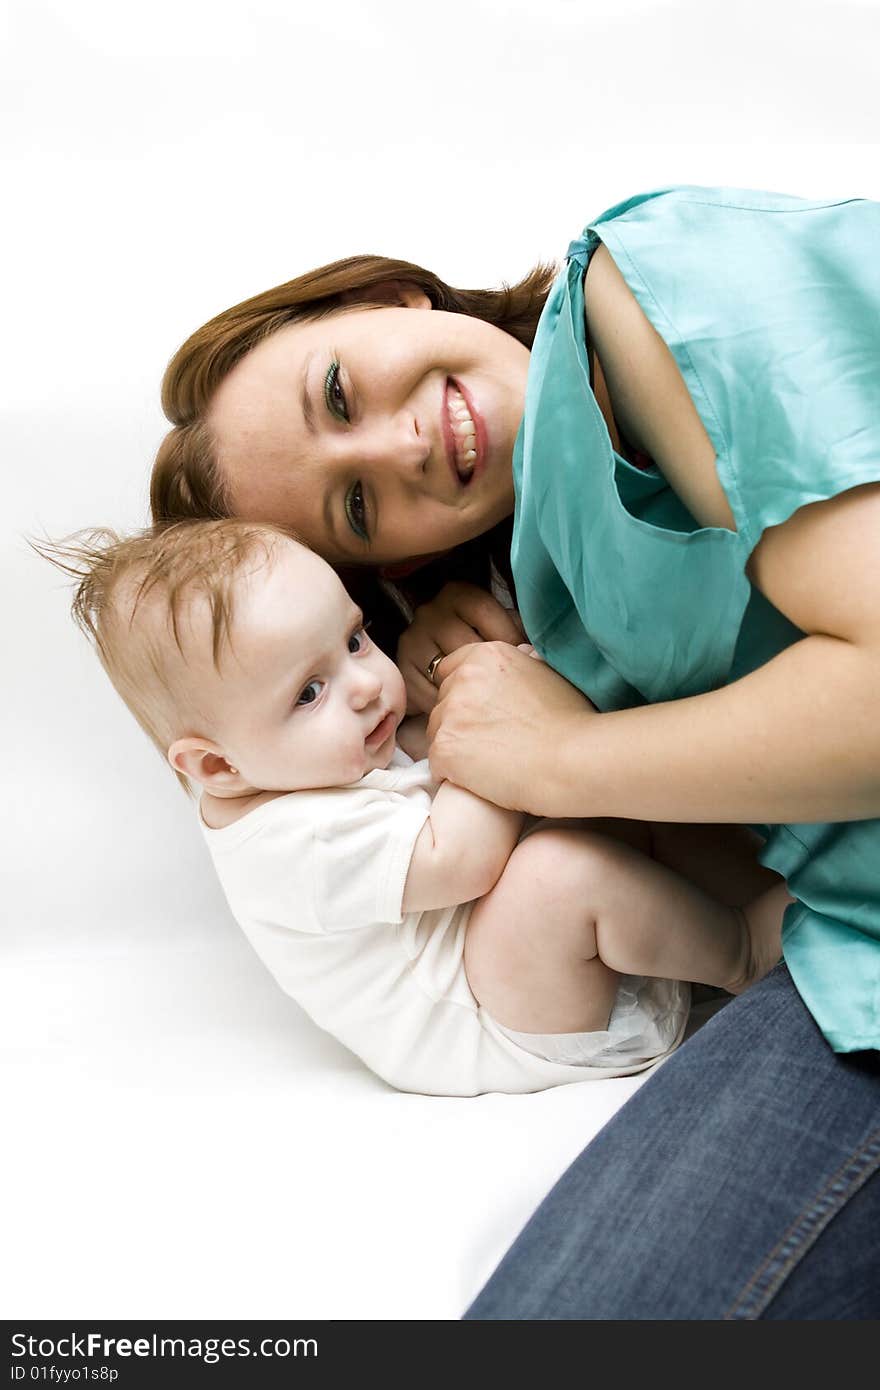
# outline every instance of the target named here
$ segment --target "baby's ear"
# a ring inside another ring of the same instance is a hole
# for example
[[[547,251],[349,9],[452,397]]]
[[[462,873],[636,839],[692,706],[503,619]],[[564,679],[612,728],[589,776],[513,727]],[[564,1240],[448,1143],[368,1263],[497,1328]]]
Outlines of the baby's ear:
[[[366,287],[344,291],[339,298],[340,305],[348,305],[362,303],[378,303],[394,307],[402,307],[422,309],[432,309],[432,303],[425,291],[414,282],[402,280],[388,280]]]
[[[209,740],[196,737],[187,737],[175,741],[167,750],[167,759],[174,770],[201,784],[206,790],[216,793],[237,790],[245,785],[244,780],[236,767],[232,766],[218,745]]]

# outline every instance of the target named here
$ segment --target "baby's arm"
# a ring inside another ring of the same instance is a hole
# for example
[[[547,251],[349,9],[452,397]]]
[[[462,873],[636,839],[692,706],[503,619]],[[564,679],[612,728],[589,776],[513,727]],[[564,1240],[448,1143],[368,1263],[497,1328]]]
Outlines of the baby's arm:
[[[524,817],[520,812],[500,808],[449,782],[443,782],[433,800],[430,813],[416,841],[406,881],[403,899],[403,912],[424,911],[468,902],[481,897],[492,889],[501,876],[521,831]]]

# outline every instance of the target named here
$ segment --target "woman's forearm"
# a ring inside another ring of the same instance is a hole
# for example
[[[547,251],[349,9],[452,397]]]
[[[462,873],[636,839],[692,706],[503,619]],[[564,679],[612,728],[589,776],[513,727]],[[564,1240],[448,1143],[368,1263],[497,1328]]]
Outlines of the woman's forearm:
[[[544,814],[564,816],[611,816],[663,821],[772,823],[853,820],[880,816],[880,651],[817,634],[801,640],[746,677],[717,691],[677,701],[582,718],[552,758],[547,804],[538,809]]]

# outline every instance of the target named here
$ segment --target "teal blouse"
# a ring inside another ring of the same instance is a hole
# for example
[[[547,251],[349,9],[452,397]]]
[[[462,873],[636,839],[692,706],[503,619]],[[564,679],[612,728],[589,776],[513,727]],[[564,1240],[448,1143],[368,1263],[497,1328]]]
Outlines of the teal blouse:
[[[605,212],[572,245],[542,314],[532,353],[524,416],[514,451],[516,506],[512,562],[519,607],[530,639],[544,658],[582,690],[602,711],[685,697],[724,685],[754,669],[803,635],[749,583],[745,563],[766,528],[784,522],[797,508],[880,478],[880,203],[859,199],[813,202],[779,194],[683,186],[640,195]],[[782,947],[796,986],[831,1046],[839,1052],[880,1047],[880,820],[762,826],[762,862],[786,877],[795,902],[786,911]],[[598,243],[604,243],[641,308],[671,350],[716,452],[718,473],[738,530],[699,526],[655,468],[639,469],[615,452],[590,385],[584,318],[583,276]]]

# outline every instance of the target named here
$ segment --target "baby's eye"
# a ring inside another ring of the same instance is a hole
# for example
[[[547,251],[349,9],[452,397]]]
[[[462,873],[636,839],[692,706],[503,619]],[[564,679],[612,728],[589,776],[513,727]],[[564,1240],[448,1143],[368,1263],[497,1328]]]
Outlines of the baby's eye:
[[[368,647],[369,643],[366,627],[362,627],[350,636],[348,640],[348,649],[350,653],[356,654],[364,650]]]
[[[318,699],[325,683],[318,680],[312,680],[303,689],[296,701],[297,706],[306,705],[312,703]]]

